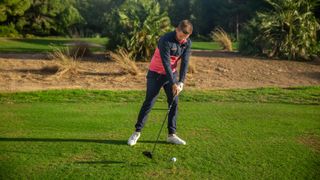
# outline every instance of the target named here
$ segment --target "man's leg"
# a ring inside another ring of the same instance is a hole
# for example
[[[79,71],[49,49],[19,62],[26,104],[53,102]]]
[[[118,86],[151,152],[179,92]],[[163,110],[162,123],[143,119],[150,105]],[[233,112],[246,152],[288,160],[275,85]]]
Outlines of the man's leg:
[[[147,77],[147,88],[145,100],[140,110],[138,117],[137,122],[135,126],[137,132],[140,132],[144,126],[146,122],[148,115],[148,114],[151,110],[156,100],[160,90],[163,84],[162,80],[159,77],[160,75],[156,73],[152,72],[149,71]]]
[[[172,86],[167,83],[164,87],[167,98],[168,107],[172,104],[172,106],[169,113],[168,118],[168,133],[171,134],[175,134],[176,132],[176,123],[178,112],[178,96],[173,99],[173,97]],[[172,101],[173,101],[175,102],[172,103]]]
[[[172,86],[168,83],[164,85],[164,87],[167,97],[168,106],[170,106],[172,102],[172,104],[168,117],[168,133],[167,142],[174,144],[185,145],[186,143],[185,141],[180,138],[176,135],[176,124],[178,112],[178,96],[174,97],[176,98],[173,97]]]

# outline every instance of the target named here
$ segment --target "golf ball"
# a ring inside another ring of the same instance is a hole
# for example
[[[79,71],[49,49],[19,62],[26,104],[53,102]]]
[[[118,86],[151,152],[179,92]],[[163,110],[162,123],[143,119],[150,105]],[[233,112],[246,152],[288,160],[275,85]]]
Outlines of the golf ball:
[[[177,159],[174,157],[171,159],[171,161],[176,162]]]

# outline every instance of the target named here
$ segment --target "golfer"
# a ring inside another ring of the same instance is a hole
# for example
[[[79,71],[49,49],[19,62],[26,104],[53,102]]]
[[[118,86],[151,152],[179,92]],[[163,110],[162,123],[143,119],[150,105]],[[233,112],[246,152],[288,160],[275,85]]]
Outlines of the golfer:
[[[178,104],[178,94],[182,91],[186,74],[187,72],[190,53],[191,45],[191,41],[189,38],[193,30],[193,26],[189,20],[182,20],[176,28],[175,31],[167,33],[160,38],[158,44],[151,61],[147,75],[147,83],[146,96],[139,113],[137,121],[135,125],[135,131],[128,140],[128,145],[132,146],[136,144],[140,136],[141,131],[147,120],[148,114],[151,110],[156,100],[160,90],[163,86],[167,97],[167,102],[169,106],[172,102],[172,106],[168,116],[168,133],[167,142],[175,144],[184,145],[187,143],[176,135],[176,127]],[[178,80],[177,69],[177,63],[181,58],[181,65]]]

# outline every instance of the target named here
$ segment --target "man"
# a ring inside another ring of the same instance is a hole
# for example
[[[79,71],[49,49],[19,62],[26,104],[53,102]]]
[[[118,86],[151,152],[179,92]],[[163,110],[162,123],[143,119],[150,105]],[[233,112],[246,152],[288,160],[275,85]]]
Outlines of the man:
[[[147,119],[148,114],[153,106],[162,87],[164,88],[167,98],[168,105],[172,104],[172,106],[168,116],[168,135],[167,142],[177,144],[185,145],[187,143],[176,135],[176,124],[178,104],[178,94],[182,91],[186,74],[187,73],[191,44],[189,37],[192,33],[193,29],[191,22],[187,20],[182,20],[174,31],[166,34],[161,37],[158,43],[158,45],[152,58],[147,75],[147,87],[145,100],[142,106],[135,126],[136,130],[128,140],[128,145],[132,146],[135,145],[140,136],[140,133]],[[177,80],[177,63],[181,58],[181,64],[179,76],[179,80]]]

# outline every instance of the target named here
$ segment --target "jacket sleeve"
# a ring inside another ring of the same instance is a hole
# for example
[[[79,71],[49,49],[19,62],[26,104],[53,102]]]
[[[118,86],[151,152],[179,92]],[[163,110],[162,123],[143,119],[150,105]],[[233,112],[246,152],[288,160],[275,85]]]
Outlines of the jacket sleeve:
[[[162,37],[159,41],[158,46],[159,49],[162,62],[163,65],[166,72],[166,76],[169,81],[170,84],[172,85],[177,82],[174,81],[173,74],[170,63],[170,46],[168,41],[167,41],[163,38]]]
[[[179,76],[179,82],[184,82],[185,78],[188,68],[189,60],[191,49],[191,44],[192,44],[190,40],[189,41],[188,46],[185,52],[183,53],[181,61],[181,64]]]

